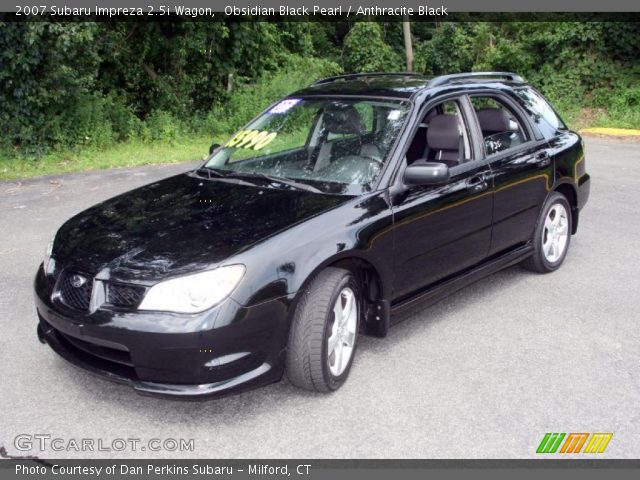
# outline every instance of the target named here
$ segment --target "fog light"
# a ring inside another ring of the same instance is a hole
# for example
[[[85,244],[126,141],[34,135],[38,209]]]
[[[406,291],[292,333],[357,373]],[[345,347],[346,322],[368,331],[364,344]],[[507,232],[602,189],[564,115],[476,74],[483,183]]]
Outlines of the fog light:
[[[240,352],[226,355],[212,359],[205,363],[204,366],[208,368],[214,368],[222,366],[230,363],[245,357],[251,353],[249,352]]]

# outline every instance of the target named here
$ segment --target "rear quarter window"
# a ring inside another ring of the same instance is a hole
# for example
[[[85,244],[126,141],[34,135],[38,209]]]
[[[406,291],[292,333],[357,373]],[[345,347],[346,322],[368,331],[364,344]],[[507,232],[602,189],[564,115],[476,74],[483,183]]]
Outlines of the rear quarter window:
[[[559,131],[566,130],[566,126],[547,101],[537,92],[531,88],[516,89],[515,92],[525,108],[532,117],[536,125],[545,139],[550,139],[557,135]]]

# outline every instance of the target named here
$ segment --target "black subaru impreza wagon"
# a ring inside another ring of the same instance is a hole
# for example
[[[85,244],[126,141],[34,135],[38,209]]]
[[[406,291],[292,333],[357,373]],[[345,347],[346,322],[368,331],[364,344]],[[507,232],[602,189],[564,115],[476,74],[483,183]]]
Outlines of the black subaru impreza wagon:
[[[395,314],[406,308],[427,305],[488,274],[517,263],[537,272],[552,272],[562,265],[590,190],[581,137],[568,129],[544,97],[515,74],[487,72],[446,75],[431,79],[415,74],[360,74],[326,78],[273,104],[223,145],[213,145],[208,160],[197,169],[138,188],[94,206],[67,221],[57,233],[35,278],[38,337],[71,363],[115,381],[129,384],[140,393],[192,397],[221,395],[280,380],[284,373],[295,386],[323,392],[339,389],[349,374],[359,335],[385,336]]]

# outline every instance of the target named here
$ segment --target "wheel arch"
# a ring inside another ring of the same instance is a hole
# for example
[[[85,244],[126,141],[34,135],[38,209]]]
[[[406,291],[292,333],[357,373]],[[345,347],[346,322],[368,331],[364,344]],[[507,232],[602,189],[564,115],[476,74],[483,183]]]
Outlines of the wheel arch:
[[[356,279],[361,289],[364,302],[364,307],[363,321],[361,325],[361,331],[368,335],[385,336],[389,326],[389,310],[391,290],[391,282],[385,279],[379,268],[368,259],[354,252],[344,252],[348,254],[329,258],[319,264],[308,273],[297,291],[292,310],[293,312],[300,295],[307,290],[308,286],[321,271],[329,267],[341,268],[350,271]]]
[[[568,180],[558,182],[554,188],[553,191],[557,192],[563,195],[567,200],[571,208],[572,228],[572,234],[575,234],[577,231],[579,215],[577,191],[574,185]]]

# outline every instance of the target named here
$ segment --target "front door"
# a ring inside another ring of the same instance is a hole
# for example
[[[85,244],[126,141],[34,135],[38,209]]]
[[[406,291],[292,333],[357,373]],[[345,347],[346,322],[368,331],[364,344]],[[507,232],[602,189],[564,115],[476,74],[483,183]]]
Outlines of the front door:
[[[416,134],[426,138],[416,137],[409,148],[406,160],[408,164],[424,161],[442,161],[448,164],[450,169],[450,181],[443,186],[422,186],[410,187],[393,199],[395,244],[394,279],[394,300],[400,300],[481,262],[486,259],[490,247],[493,203],[490,166],[483,160],[475,160],[467,119],[470,111],[469,105],[464,103],[464,99],[454,99],[442,103],[426,112]]]

